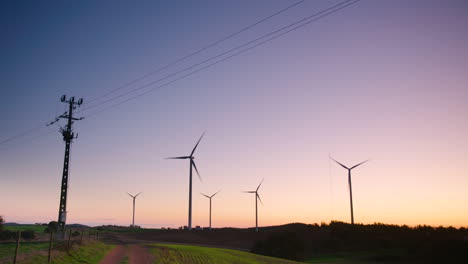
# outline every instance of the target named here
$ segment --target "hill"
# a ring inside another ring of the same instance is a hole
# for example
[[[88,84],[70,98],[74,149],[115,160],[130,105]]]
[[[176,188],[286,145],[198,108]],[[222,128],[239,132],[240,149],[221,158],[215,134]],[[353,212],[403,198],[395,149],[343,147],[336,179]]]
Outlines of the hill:
[[[187,263],[194,264],[258,264],[298,264],[298,262],[275,258],[253,254],[245,252],[227,249],[214,248],[182,245],[173,245],[157,244],[151,246],[151,250],[155,257],[155,263],[160,264]]]
[[[340,222],[333,222],[329,224],[311,225],[297,223],[270,227],[262,227],[258,233],[251,229],[224,228],[209,230],[172,230],[150,229],[126,229],[125,232],[104,228],[107,232],[108,238],[115,240],[128,240],[140,241],[144,243],[156,242],[161,243],[174,243],[235,249],[266,255],[297,260],[316,260],[325,258],[366,261],[373,262],[377,261],[408,262],[420,262],[425,263],[451,261],[456,264],[459,259],[468,258],[468,231],[464,228],[419,226],[414,227],[379,224],[366,225],[360,224],[352,225]]]

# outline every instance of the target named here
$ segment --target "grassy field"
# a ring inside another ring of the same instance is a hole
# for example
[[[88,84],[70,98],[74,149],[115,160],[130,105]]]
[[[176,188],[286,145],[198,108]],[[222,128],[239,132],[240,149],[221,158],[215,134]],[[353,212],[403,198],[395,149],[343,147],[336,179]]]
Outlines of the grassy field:
[[[13,231],[20,231],[18,230],[24,231],[29,230],[34,231],[37,233],[44,233],[46,226],[38,225],[15,225],[11,226],[4,226],[5,231],[6,230]]]
[[[82,247],[77,247],[67,252],[63,251],[53,251],[53,258],[51,263],[58,264],[98,264],[102,259],[114,246],[112,245],[108,245],[98,242],[93,242],[86,245],[80,246]],[[47,264],[47,244],[45,249],[41,252],[25,259],[21,259],[20,264]]]
[[[227,249],[194,246],[157,244],[152,246],[152,252],[155,257],[155,263],[160,264],[172,264],[176,263],[181,264],[258,264],[296,264],[301,262],[296,262],[253,254],[245,252]]]
[[[48,248],[48,243],[46,242],[22,242],[20,245],[19,252],[20,254],[38,250],[43,250]],[[16,245],[17,244],[12,242],[10,243],[0,243],[0,259],[2,259],[7,257],[14,256]]]

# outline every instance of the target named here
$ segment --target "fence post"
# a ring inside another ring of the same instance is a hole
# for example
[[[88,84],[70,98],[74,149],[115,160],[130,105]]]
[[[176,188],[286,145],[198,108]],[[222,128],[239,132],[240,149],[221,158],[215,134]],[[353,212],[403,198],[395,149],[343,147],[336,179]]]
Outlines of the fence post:
[[[51,261],[51,253],[53,242],[53,234],[54,234],[52,230],[50,233],[49,249],[48,252],[48,263],[52,262]]]
[[[72,230],[70,228],[69,233],[68,241],[67,246],[69,250],[70,247],[70,243],[72,234]]]
[[[99,238],[99,233],[100,232],[96,231],[96,240],[100,239]]]
[[[89,238],[88,238],[90,241],[91,237],[91,229],[89,229]]]
[[[17,258],[20,244],[21,232],[22,231],[17,231],[17,242],[16,246],[14,259],[13,264],[16,264],[17,262]]]
[[[81,244],[83,240],[84,230],[81,231],[81,237],[80,242]]]

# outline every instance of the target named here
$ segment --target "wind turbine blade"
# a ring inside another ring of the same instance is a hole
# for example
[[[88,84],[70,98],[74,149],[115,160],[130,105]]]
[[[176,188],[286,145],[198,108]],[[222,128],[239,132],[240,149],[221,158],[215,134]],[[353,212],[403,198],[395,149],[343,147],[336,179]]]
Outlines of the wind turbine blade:
[[[243,193],[256,193],[256,191],[243,191]]]
[[[200,181],[202,182],[202,178],[201,177],[194,161],[192,160],[194,159],[191,159],[191,163],[195,170],[197,174]]]
[[[169,157],[165,159],[187,159],[191,157],[187,156],[182,156],[180,157]]]
[[[190,155],[190,156],[194,156],[193,155],[197,147],[204,136],[205,132],[203,132],[201,136],[193,149]]]
[[[256,195],[262,205],[263,205],[263,203],[258,193]]]
[[[219,190],[211,196],[211,198],[215,196],[216,194],[220,192],[220,190]]]
[[[362,162],[350,168],[353,169],[369,161],[370,159],[367,160]]]
[[[142,192],[141,192],[136,195],[135,196],[135,197],[139,196]]]
[[[256,190],[257,191],[258,191],[264,180],[263,178],[262,180],[258,186]]]
[[[338,164],[342,166],[344,168],[348,170],[350,169],[344,165],[333,158],[331,156],[330,158]]]
[[[200,194],[208,198],[210,198],[208,195],[201,193]]]
[[[127,192],[127,193],[130,197],[134,198],[134,196],[130,194]]]

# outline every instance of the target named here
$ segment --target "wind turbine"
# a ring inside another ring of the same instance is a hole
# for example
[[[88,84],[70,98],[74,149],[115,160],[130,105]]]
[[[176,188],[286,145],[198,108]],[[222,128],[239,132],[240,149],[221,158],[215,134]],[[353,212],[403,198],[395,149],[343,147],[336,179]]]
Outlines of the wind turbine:
[[[195,157],[193,155],[196,149],[199,144],[205,133],[203,133],[191,152],[189,156],[174,157],[166,158],[167,159],[188,159],[190,160],[189,179],[189,201],[188,222],[188,229],[191,230],[192,228],[192,168],[194,168],[201,182],[201,178],[195,163],[194,161]]]
[[[137,196],[141,194],[141,192],[136,195],[132,195],[127,192],[128,195],[133,198],[133,215],[132,222],[132,226],[134,226],[135,214],[135,201],[137,197]]]
[[[258,186],[255,191],[244,191],[244,193],[255,193],[255,200],[256,218],[256,232],[258,232],[258,201],[263,204],[260,197],[258,193],[258,191],[263,182],[263,178],[262,180]]]
[[[220,192],[218,191],[210,196],[207,195],[202,193],[200,194],[208,198],[209,200],[209,228],[211,231],[211,220],[212,198],[218,193]]]
[[[348,170],[348,180],[350,197],[350,201],[351,219],[351,224],[354,224],[354,217],[353,208],[352,191],[351,174],[351,170],[369,161],[369,160],[364,161],[353,166],[349,168],[336,160],[334,158],[330,157],[333,160],[338,164],[344,168]]]

